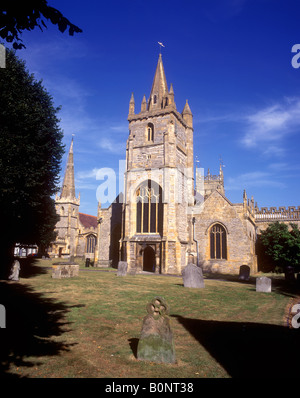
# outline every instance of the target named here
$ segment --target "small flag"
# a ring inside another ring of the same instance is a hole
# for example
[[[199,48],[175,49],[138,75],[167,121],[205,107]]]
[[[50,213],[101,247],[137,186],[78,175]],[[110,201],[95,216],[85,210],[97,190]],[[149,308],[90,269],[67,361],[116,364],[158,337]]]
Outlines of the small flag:
[[[163,47],[166,47],[160,42],[158,42],[159,45]]]

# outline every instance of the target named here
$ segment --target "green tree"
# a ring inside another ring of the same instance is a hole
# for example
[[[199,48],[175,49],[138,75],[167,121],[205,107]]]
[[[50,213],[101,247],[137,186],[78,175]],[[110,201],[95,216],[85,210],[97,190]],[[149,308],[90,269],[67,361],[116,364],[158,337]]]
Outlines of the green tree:
[[[76,33],[83,32],[80,28],[73,24],[56,9],[48,5],[46,0],[27,0],[22,2],[18,1],[18,2],[11,0],[1,0],[0,11],[0,37],[10,43],[13,43],[13,49],[20,49],[25,47],[19,35],[25,30],[32,30],[36,27],[39,27],[40,29],[47,28],[45,20],[50,20],[52,24],[57,25],[59,30],[63,32],[69,27],[69,35],[73,36]]]
[[[291,266],[295,268],[295,271],[300,272],[300,231],[297,224],[290,224],[290,229],[287,224],[276,222],[269,226],[266,230],[261,233],[260,240],[261,245],[266,254],[272,262],[275,271],[284,272],[287,266]]]
[[[59,126],[57,115],[59,108],[54,107],[52,98],[45,89],[40,82],[36,81],[33,75],[26,70],[25,63],[17,58],[13,51],[8,50],[6,56],[6,68],[0,70],[0,211],[2,230],[0,242],[0,256],[6,258],[6,267],[8,267],[15,243],[35,244],[46,247],[54,237],[53,231],[57,220],[53,196],[57,191],[62,156],[64,151],[62,140],[63,134]]]

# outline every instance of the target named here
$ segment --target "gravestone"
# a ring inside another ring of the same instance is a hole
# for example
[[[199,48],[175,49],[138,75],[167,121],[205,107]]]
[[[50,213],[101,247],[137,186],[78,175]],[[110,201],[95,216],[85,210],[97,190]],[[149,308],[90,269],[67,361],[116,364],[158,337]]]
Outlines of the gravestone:
[[[14,260],[14,261],[12,265],[10,274],[8,278],[10,280],[15,281],[19,281],[19,280],[20,262],[18,260]]]
[[[54,263],[52,267],[52,278],[60,279],[61,278],[67,278],[79,276],[79,265],[74,263],[73,264],[67,263]]]
[[[247,265],[244,265],[240,266],[239,274],[239,278],[240,280],[244,280],[248,281],[250,276],[250,267]]]
[[[90,258],[86,258],[85,263],[85,267],[89,267],[90,265]]]
[[[200,267],[198,267],[192,263],[188,263],[188,264],[184,269],[182,272],[184,287],[193,288],[204,288],[204,282],[202,270]]]
[[[152,301],[148,303],[147,308],[148,315],[144,318],[141,333],[140,339],[138,343],[137,354],[137,359],[142,360],[160,363],[175,363],[175,350],[173,340],[173,336],[168,316],[169,309],[165,301],[162,297],[155,297]]]
[[[123,261],[119,261],[118,263],[118,267],[117,276],[126,276],[127,272],[128,266],[127,262]]]
[[[259,277],[257,278],[256,279],[256,291],[259,292],[271,292],[271,279],[267,277]]]
[[[296,278],[295,277],[295,268],[291,266],[287,266],[285,269],[285,278],[286,280],[291,282],[295,282]]]
[[[0,304],[0,328],[6,328],[6,310],[4,305]]]

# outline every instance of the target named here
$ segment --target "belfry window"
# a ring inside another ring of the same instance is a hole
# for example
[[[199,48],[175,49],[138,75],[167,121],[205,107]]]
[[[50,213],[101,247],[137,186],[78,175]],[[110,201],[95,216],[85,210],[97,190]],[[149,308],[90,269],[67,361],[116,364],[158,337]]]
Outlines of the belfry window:
[[[216,224],[214,225],[213,225],[210,231],[210,255],[211,259],[227,259],[227,239],[226,232],[225,228],[221,225],[220,224]]]
[[[154,125],[152,123],[148,123],[147,127],[146,134],[147,141],[152,141],[153,143],[154,139]]]
[[[95,235],[88,235],[87,238],[86,253],[94,253],[95,251],[96,242],[96,238]]]
[[[136,192],[136,199],[137,203],[136,210],[136,229],[137,233],[147,234],[152,233],[158,233],[162,234],[163,211],[162,196],[162,190],[160,186],[156,183],[154,181],[148,180],[140,186]]]

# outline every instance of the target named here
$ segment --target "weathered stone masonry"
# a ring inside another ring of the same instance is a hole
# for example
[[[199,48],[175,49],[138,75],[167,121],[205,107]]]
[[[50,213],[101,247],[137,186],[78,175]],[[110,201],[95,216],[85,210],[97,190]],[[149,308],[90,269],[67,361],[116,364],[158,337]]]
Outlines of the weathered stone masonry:
[[[58,234],[50,249],[50,254],[55,257],[68,256],[79,256],[90,257],[98,267],[117,266],[118,261],[127,261],[129,273],[150,272],[169,274],[180,274],[190,261],[202,267],[204,271],[211,272],[238,274],[241,266],[246,265],[250,267],[252,273],[257,271],[257,260],[255,250],[256,235],[274,221],[300,223],[300,207],[259,209],[244,191],[241,203],[231,203],[225,195],[223,168],[221,163],[218,175],[212,175],[208,169],[207,175],[202,175],[200,169],[194,170],[193,138],[194,140],[193,116],[187,100],[182,113],[178,112],[175,102],[173,86],[168,87],[161,54],[158,61],[149,98],[143,97],[140,110],[136,111],[134,95],[130,97],[128,118],[129,130],[126,147],[126,168],[124,178],[124,190],[108,208],[102,208],[99,201],[97,217],[79,213],[80,197],[75,195],[73,148],[73,139],[70,148],[65,176],[61,194],[56,197],[56,209],[61,218],[56,227]]]

